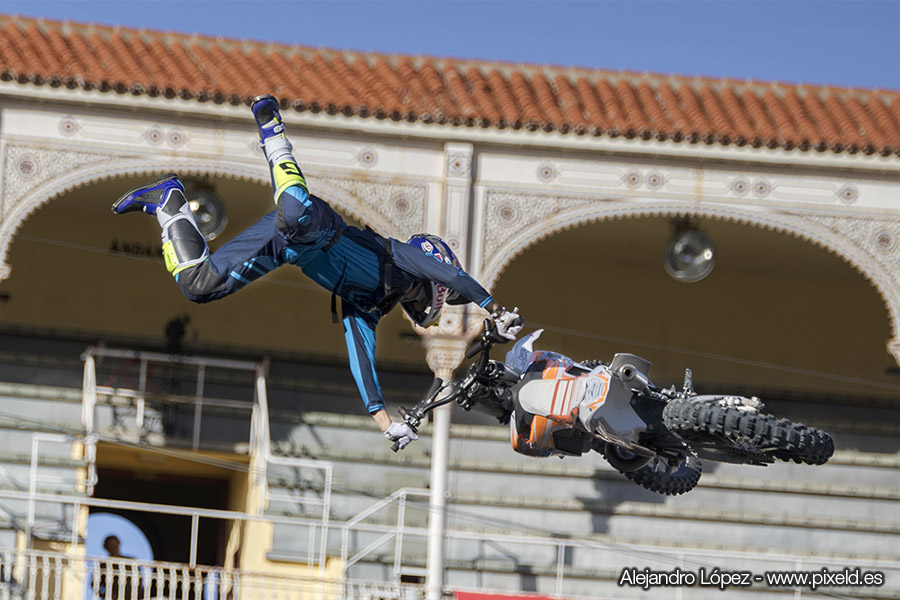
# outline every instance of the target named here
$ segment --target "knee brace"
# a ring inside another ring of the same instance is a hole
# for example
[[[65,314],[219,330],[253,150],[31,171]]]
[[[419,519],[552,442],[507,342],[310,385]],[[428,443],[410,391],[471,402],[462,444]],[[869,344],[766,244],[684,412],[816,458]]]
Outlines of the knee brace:
[[[290,154],[289,154],[279,162],[270,164],[272,180],[272,184],[274,192],[274,198],[277,205],[281,196],[288,187],[295,186],[301,187],[304,191],[308,193],[306,181],[302,174],[298,165]]]
[[[305,188],[301,188],[295,184],[289,184],[280,191],[276,198],[276,218],[275,227],[287,240],[300,241],[299,236],[304,236],[317,228],[318,224],[313,222],[312,202]]]
[[[271,182],[274,194],[274,199],[277,204],[282,193],[289,187],[298,186],[307,191],[306,182],[298,165],[291,153],[292,146],[283,132],[282,134],[269,137],[263,141],[263,150],[270,168]]]
[[[179,191],[173,191],[172,195],[166,203],[157,213],[157,217],[162,230],[163,253],[167,269],[172,275],[176,275],[185,269],[205,261],[210,254],[205,240],[199,230],[184,195]]]

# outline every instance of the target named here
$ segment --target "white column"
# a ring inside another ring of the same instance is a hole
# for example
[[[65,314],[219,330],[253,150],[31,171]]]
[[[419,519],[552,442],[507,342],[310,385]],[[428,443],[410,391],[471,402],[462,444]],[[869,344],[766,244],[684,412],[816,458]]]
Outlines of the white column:
[[[452,404],[434,410],[428,540],[426,567],[426,600],[441,600],[444,582],[444,552],[447,496],[448,492],[449,434]],[[473,169],[473,145],[449,142],[445,146],[444,185],[440,231],[436,231],[465,265],[468,254],[470,230],[469,223]],[[449,380],[463,359],[469,338],[466,334],[466,311],[461,307],[445,307],[438,330],[422,332],[427,352],[427,362],[438,378]]]
[[[433,411],[432,454],[427,554],[426,561],[426,600],[441,600],[444,581],[444,555],[446,512],[446,503],[448,495],[449,435],[452,405],[445,405]],[[466,338],[456,334],[447,334],[444,325],[447,321],[458,326],[462,321],[458,314],[442,319],[441,329],[445,331],[434,334],[426,334],[425,343],[427,354],[427,362],[438,377],[447,380],[451,378],[455,369],[463,359],[467,343]],[[462,312],[460,308],[454,307],[453,313]]]

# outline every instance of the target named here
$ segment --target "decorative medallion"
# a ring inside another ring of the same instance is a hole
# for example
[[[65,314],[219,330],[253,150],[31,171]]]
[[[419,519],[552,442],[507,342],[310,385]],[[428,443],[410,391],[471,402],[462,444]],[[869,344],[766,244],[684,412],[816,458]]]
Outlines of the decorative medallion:
[[[655,190],[660,189],[665,182],[663,175],[657,171],[654,171],[647,175],[646,184],[650,189]]]
[[[498,215],[501,221],[507,224],[514,223],[518,218],[518,212],[513,205],[506,204],[498,208]]]
[[[394,199],[393,208],[395,213],[402,215],[408,213],[411,207],[410,201],[404,197],[399,197]]]
[[[458,252],[460,248],[460,240],[455,236],[451,236],[444,239],[450,247],[454,252]]]
[[[882,252],[889,253],[896,247],[896,241],[895,237],[891,231],[884,229],[875,233],[874,240],[876,249]]]
[[[556,169],[550,164],[543,164],[537,168],[537,175],[538,179],[546,183],[550,182],[556,177],[557,173]]]
[[[772,188],[770,182],[765,179],[757,179],[753,184],[753,192],[756,196],[761,198],[766,196],[770,193]]]
[[[165,135],[163,131],[158,128],[154,127],[146,130],[144,137],[150,143],[155,145],[161,143],[165,139]]]
[[[732,191],[735,195],[740,197],[744,196],[748,193],[750,188],[750,184],[748,180],[744,178],[740,177],[734,180],[733,180],[730,187]]]
[[[368,148],[364,148],[358,153],[357,158],[358,162],[364,166],[370,168],[376,165],[377,161],[377,154],[374,149]]]
[[[185,141],[185,135],[179,130],[175,129],[168,132],[167,139],[169,145],[174,147],[181,146]]]
[[[447,175],[459,177],[467,175],[470,171],[471,163],[469,156],[462,154],[450,154],[447,159]]]
[[[64,116],[60,121],[58,126],[60,133],[66,136],[72,136],[76,134],[78,130],[78,125],[76,120],[71,116]]]
[[[19,176],[24,179],[33,179],[40,171],[40,166],[37,159],[33,156],[27,155],[18,160],[16,171]]]
[[[625,182],[630,188],[634,189],[640,187],[643,181],[642,174],[638,171],[634,170],[628,172],[625,176]]]
[[[851,184],[847,184],[840,189],[838,193],[838,197],[846,204],[851,204],[855,202],[858,198],[859,194],[857,188]]]

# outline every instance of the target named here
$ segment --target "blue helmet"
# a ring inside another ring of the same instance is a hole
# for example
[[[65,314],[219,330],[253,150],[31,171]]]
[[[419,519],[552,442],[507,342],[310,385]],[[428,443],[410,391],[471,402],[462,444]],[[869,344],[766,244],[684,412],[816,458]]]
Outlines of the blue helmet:
[[[413,288],[413,295],[400,301],[402,308],[416,324],[422,327],[428,327],[435,324],[439,321],[442,309],[445,303],[456,298],[458,293],[444,285],[433,281],[422,280],[419,285]],[[419,248],[429,256],[442,262],[461,268],[463,268],[457,256],[443,240],[437,236],[422,233],[414,235],[407,240],[408,244]]]

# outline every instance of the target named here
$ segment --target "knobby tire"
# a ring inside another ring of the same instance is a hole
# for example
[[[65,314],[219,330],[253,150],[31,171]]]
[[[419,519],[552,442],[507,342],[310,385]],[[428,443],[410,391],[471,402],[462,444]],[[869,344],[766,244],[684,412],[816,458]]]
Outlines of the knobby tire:
[[[766,414],[750,412],[703,402],[696,402],[689,399],[676,399],[667,404],[663,411],[663,423],[671,431],[689,439],[694,434],[707,434],[732,440],[746,438],[754,445],[777,459],[813,465],[822,465],[832,456],[834,449],[833,441],[829,435],[817,429]]]
[[[683,456],[676,465],[669,469],[667,459],[657,456],[646,465],[640,469],[622,474],[630,480],[653,492],[669,495],[680,495],[692,490],[699,482],[702,467],[698,458]]]

